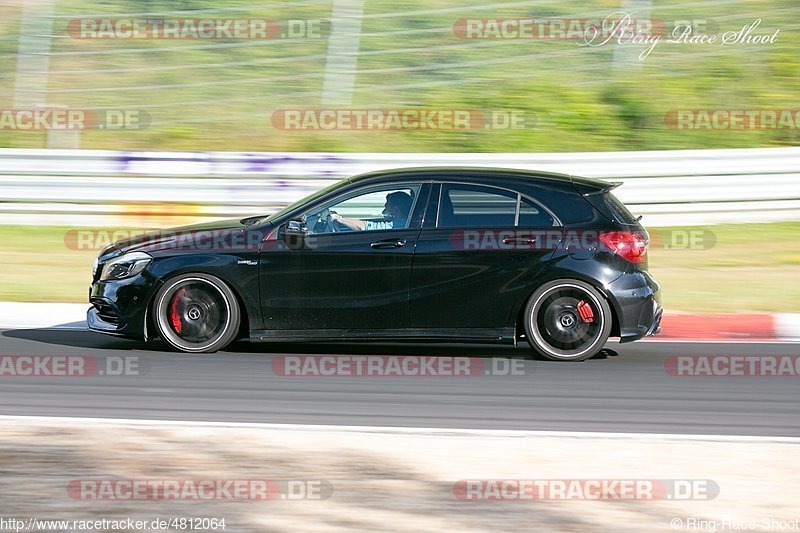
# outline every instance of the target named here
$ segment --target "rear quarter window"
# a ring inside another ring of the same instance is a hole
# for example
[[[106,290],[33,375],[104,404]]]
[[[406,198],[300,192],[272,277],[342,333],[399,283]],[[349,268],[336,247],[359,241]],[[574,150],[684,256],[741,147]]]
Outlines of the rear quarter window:
[[[523,197],[521,199],[520,206],[518,226],[525,227],[551,227],[557,225],[552,216],[539,206],[527,198]]]
[[[526,193],[540,202],[556,215],[561,223],[565,225],[572,225],[592,223],[599,215],[588,201],[571,186],[567,189],[563,186],[557,187],[531,187]]]
[[[637,224],[637,219],[619,199],[614,194],[607,190],[603,192],[603,200],[609,211],[616,220],[618,222],[625,224]]]

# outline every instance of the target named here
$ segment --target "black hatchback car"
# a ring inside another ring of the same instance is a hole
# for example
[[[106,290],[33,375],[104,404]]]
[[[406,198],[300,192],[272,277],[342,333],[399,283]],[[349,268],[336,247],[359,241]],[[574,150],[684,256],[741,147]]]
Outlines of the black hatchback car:
[[[158,337],[175,349],[187,352],[214,352],[242,336],[254,341],[332,341],[389,340],[504,343],[526,342],[549,359],[581,361],[598,353],[611,335],[626,343],[658,332],[662,312],[659,285],[647,270],[648,233],[611,192],[616,184],[551,173],[485,168],[422,168],[376,172],[344,180],[269,216],[183,227],[117,242],[102,250],[96,261],[90,291],[89,328],[98,332],[148,340]]]

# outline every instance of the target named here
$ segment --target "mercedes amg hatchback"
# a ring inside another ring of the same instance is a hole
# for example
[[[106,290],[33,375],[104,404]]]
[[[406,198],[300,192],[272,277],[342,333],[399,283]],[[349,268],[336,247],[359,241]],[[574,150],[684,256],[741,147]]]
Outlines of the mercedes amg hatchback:
[[[159,231],[115,243],[101,251],[96,261],[90,290],[89,329],[103,333],[148,340],[159,338],[174,349],[187,352],[214,352],[242,336],[258,342],[399,340],[428,342],[527,343],[549,359],[579,361],[597,354],[611,335],[626,343],[658,332],[662,312],[659,286],[647,269],[648,232],[611,192],[616,184],[551,173],[487,168],[422,168],[375,172],[342,181],[271,215]]]

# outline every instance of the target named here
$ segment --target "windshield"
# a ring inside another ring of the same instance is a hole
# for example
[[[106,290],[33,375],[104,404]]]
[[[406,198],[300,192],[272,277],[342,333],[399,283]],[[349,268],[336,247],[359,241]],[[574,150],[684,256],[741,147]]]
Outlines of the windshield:
[[[275,220],[296,209],[319,198],[336,189],[347,184],[348,180],[342,180],[320,190],[287,206],[272,214],[262,219],[265,222]]]

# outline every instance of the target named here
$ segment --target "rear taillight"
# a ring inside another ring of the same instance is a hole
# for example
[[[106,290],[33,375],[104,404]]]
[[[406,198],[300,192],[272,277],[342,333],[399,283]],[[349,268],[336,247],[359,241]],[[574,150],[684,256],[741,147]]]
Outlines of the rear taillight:
[[[623,231],[602,233],[599,238],[611,251],[632,263],[641,263],[647,261],[647,242],[644,236],[638,233]]]

